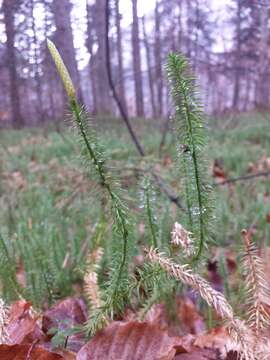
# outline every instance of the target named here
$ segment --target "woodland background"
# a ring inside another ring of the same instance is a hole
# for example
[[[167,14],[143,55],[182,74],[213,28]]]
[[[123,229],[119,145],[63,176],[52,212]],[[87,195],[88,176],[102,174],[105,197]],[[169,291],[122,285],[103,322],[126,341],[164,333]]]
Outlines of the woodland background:
[[[148,5],[139,0],[111,0],[109,14],[105,10],[105,0],[2,0],[0,19],[0,124],[17,127],[41,124],[48,120],[62,119],[66,108],[66,99],[61,85],[47,50],[45,41],[47,37],[54,41],[59,49],[70,72],[81,100],[85,103],[90,113],[101,115],[119,115],[108,82],[106,55],[106,36],[109,37],[110,59],[113,81],[123,106],[130,116],[157,118],[166,118],[171,110],[164,64],[170,51],[181,52],[187,56],[197,77],[198,75],[206,111],[211,114],[222,114],[232,111],[245,111],[268,108],[270,103],[270,46],[270,4],[268,0],[162,0],[150,1]],[[106,18],[110,15],[108,35],[106,29]]]
[[[256,360],[270,359],[270,264],[270,192],[269,187],[270,165],[270,0],[0,0],[0,358],[59,359],[107,359],[110,350],[110,359],[145,359],[214,360],[231,350],[226,359],[236,359],[238,354],[245,354],[245,360],[255,360],[252,352],[256,351]],[[86,113],[72,98],[70,103],[73,113],[73,132],[62,121],[71,117],[67,97],[46,44],[46,37],[56,44],[71,75],[80,103],[85,103]],[[171,51],[185,55],[197,79],[198,92],[193,91],[194,81],[187,76],[185,59],[177,55],[167,56]],[[204,251],[197,264],[184,253],[200,242]],[[224,320],[243,336],[243,344],[229,336]],[[175,240],[176,228],[181,229],[185,244],[177,248]],[[189,263],[193,272],[179,277]],[[190,285],[201,294],[202,299],[191,290]],[[170,93],[171,89],[176,101],[174,106]],[[252,325],[254,310],[257,323]],[[104,331],[96,333],[103,325]],[[159,356],[162,351],[168,356]]]

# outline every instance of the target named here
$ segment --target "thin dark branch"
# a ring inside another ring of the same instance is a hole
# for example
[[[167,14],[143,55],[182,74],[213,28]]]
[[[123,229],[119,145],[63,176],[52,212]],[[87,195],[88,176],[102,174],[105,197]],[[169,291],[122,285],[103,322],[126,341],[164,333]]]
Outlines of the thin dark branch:
[[[109,7],[110,0],[106,0],[106,6],[105,10],[106,14],[106,34],[105,38],[106,48],[106,63],[109,85],[111,89],[113,97],[117,105],[120,112],[121,116],[127,127],[127,128],[140,156],[145,157],[145,152],[136,135],[132,127],[127,113],[123,105],[121,100],[118,95],[112,78],[111,64],[110,57],[111,59],[110,52],[109,34],[110,12],[110,5]],[[181,203],[180,199],[173,191],[164,181],[160,176],[153,171],[151,171],[151,174],[160,188],[167,197],[181,209],[184,211],[184,207]]]
[[[264,171],[266,172],[261,172],[253,174],[246,175],[234,178],[227,179],[219,183],[214,183],[213,186],[219,186],[228,184],[240,181],[245,181],[260,177],[265,177],[270,176],[270,171]]]
[[[116,102],[119,109],[121,115],[127,127],[131,137],[138,151],[141,156],[144,156],[145,154],[144,150],[137,137],[132,127],[127,113],[123,105],[121,100],[118,95],[113,82],[112,75],[110,57],[109,31],[110,9],[109,4],[110,0],[106,0],[106,34],[105,38],[106,46],[106,63],[108,79],[109,83],[113,96],[113,97]]]

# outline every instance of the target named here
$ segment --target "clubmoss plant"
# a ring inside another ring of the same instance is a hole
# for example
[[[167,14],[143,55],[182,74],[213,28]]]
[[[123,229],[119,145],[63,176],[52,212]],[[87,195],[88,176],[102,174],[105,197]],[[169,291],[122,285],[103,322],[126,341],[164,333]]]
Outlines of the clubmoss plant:
[[[85,109],[77,102],[75,90],[68,72],[58,51],[52,42],[48,39],[47,43],[48,47],[62,80],[68,96],[75,123],[79,136],[83,150],[82,152],[86,165],[92,167],[97,177],[101,190],[110,202],[111,206],[111,212],[114,223],[113,227],[114,245],[119,244],[119,237],[122,242],[122,249],[118,246],[114,246],[113,260],[111,266],[109,279],[107,289],[103,291],[104,298],[103,305],[92,314],[88,325],[90,334],[95,332],[103,318],[113,316],[114,312],[123,310],[125,296],[126,298],[128,279],[128,269],[129,257],[128,244],[130,237],[130,218],[126,207],[120,195],[117,182],[113,177],[107,166],[106,161],[107,157],[104,150],[101,146],[93,129],[89,125],[89,118]]]
[[[142,207],[144,210],[144,216],[146,220],[147,228],[149,232],[151,240],[151,244],[154,248],[158,247],[158,226],[157,222],[155,204],[156,206],[156,195],[152,185],[149,177],[145,176],[143,179],[142,184]]]
[[[75,123],[83,151],[82,152],[86,165],[93,168],[103,196],[104,204],[104,196],[111,205],[111,212],[114,223],[113,229],[112,261],[110,265],[110,274],[107,281],[107,288],[102,291],[102,298],[99,302],[100,306],[93,312],[88,323],[89,333],[94,333],[104,318],[112,317],[115,311],[121,311],[124,307],[124,301],[128,302],[128,265],[131,259],[131,252],[128,245],[132,244],[130,219],[127,208],[119,194],[119,188],[107,165],[107,156],[96,135],[89,123],[88,115],[84,108],[78,104],[75,91],[70,77],[58,51],[52,42],[48,40],[48,47],[62,80],[68,96]],[[187,76],[187,61],[178,55],[171,54],[168,61],[168,75],[172,85],[172,93],[176,103],[176,115],[178,126],[178,141],[182,150],[181,157],[184,170],[187,210],[189,217],[189,226],[195,238],[198,239],[197,250],[194,260],[198,260],[207,242],[208,230],[208,222],[210,210],[208,203],[209,194],[208,189],[204,182],[204,170],[202,164],[201,154],[205,139],[203,132],[204,128],[201,112],[198,108],[194,93],[193,77]],[[155,249],[158,245],[158,236],[159,232],[154,201],[154,194],[149,178],[144,178],[143,183],[143,205],[145,212],[146,221],[150,236],[151,244]],[[162,288],[160,279],[154,284],[152,298]],[[122,242],[122,248],[118,247],[120,237]],[[96,288],[97,286],[97,276],[95,276]],[[91,275],[90,283],[93,279]]]
[[[188,230],[191,231],[196,241],[196,253],[193,260],[197,261],[210,240],[212,212],[210,198],[210,193],[211,189],[207,182],[207,174],[204,157],[204,151],[206,140],[204,117],[201,104],[196,91],[195,78],[191,74],[187,60],[181,55],[171,53],[168,58],[167,71],[176,110],[175,116],[176,122],[177,142],[180,165],[182,171],[181,175],[184,182],[186,205],[188,216]]]
[[[24,292],[20,285],[18,283],[16,276],[16,262],[14,258],[10,254],[8,247],[2,234],[0,234],[0,273],[1,279],[5,279],[2,285],[3,289],[3,293],[5,293],[5,297],[9,300],[13,300],[19,297],[21,297]]]

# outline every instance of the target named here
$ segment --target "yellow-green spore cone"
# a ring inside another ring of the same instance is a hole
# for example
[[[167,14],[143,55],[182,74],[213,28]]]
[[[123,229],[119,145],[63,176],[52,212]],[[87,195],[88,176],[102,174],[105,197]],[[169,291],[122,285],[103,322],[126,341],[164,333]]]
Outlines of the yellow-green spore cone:
[[[68,96],[70,100],[75,100],[76,98],[76,94],[75,89],[68,71],[62,59],[62,58],[53,42],[48,39],[47,40],[47,46],[49,50],[55,64],[64,86]]]

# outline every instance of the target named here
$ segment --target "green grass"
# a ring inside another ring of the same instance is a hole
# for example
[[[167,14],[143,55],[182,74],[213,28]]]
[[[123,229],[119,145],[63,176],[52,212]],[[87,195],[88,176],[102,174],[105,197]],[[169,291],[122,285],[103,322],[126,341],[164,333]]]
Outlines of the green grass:
[[[13,262],[19,267],[23,264],[22,270],[18,271],[30,286],[21,291],[38,306],[52,302],[56,299],[71,294],[81,286],[82,272],[85,256],[91,244],[94,228],[100,218],[100,206],[96,198],[97,186],[81,165],[79,157],[79,148],[71,131],[64,128],[60,135],[52,128],[46,129],[5,130],[1,132],[0,191],[0,225],[2,234]],[[111,166],[115,168],[123,186],[127,191],[127,199],[135,213],[140,200],[140,182],[138,169],[144,169],[153,166],[176,191],[180,192],[179,173],[174,163],[167,162],[164,166],[164,159],[176,159],[174,135],[168,134],[166,144],[161,158],[158,157],[161,124],[155,121],[133,120],[133,124],[146,150],[147,155],[145,159],[139,158],[122,121],[114,119],[98,119],[95,124],[107,152],[112,155]],[[218,247],[238,249],[241,243],[240,230],[256,224],[256,239],[261,246],[269,245],[270,237],[270,225],[265,218],[270,209],[270,202],[266,198],[269,193],[269,178],[257,178],[253,180],[236,183],[233,187],[219,186],[214,188],[216,203],[216,223],[215,240]],[[258,161],[264,155],[270,156],[270,141],[269,120],[263,116],[252,114],[239,117],[229,124],[229,128],[224,131],[225,118],[222,122],[214,119],[210,121],[208,157],[212,163],[214,159],[222,160],[226,174],[231,178],[246,174],[250,163]],[[163,225],[162,229],[164,242],[169,241],[170,228],[175,220],[181,222],[181,211],[174,208],[163,196],[158,193],[159,220]],[[10,299],[17,297],[17,292],[2,285],[2,292]],[[135,235],[138,244],[143,244],[143,236],[139,228],[139,216]]]

